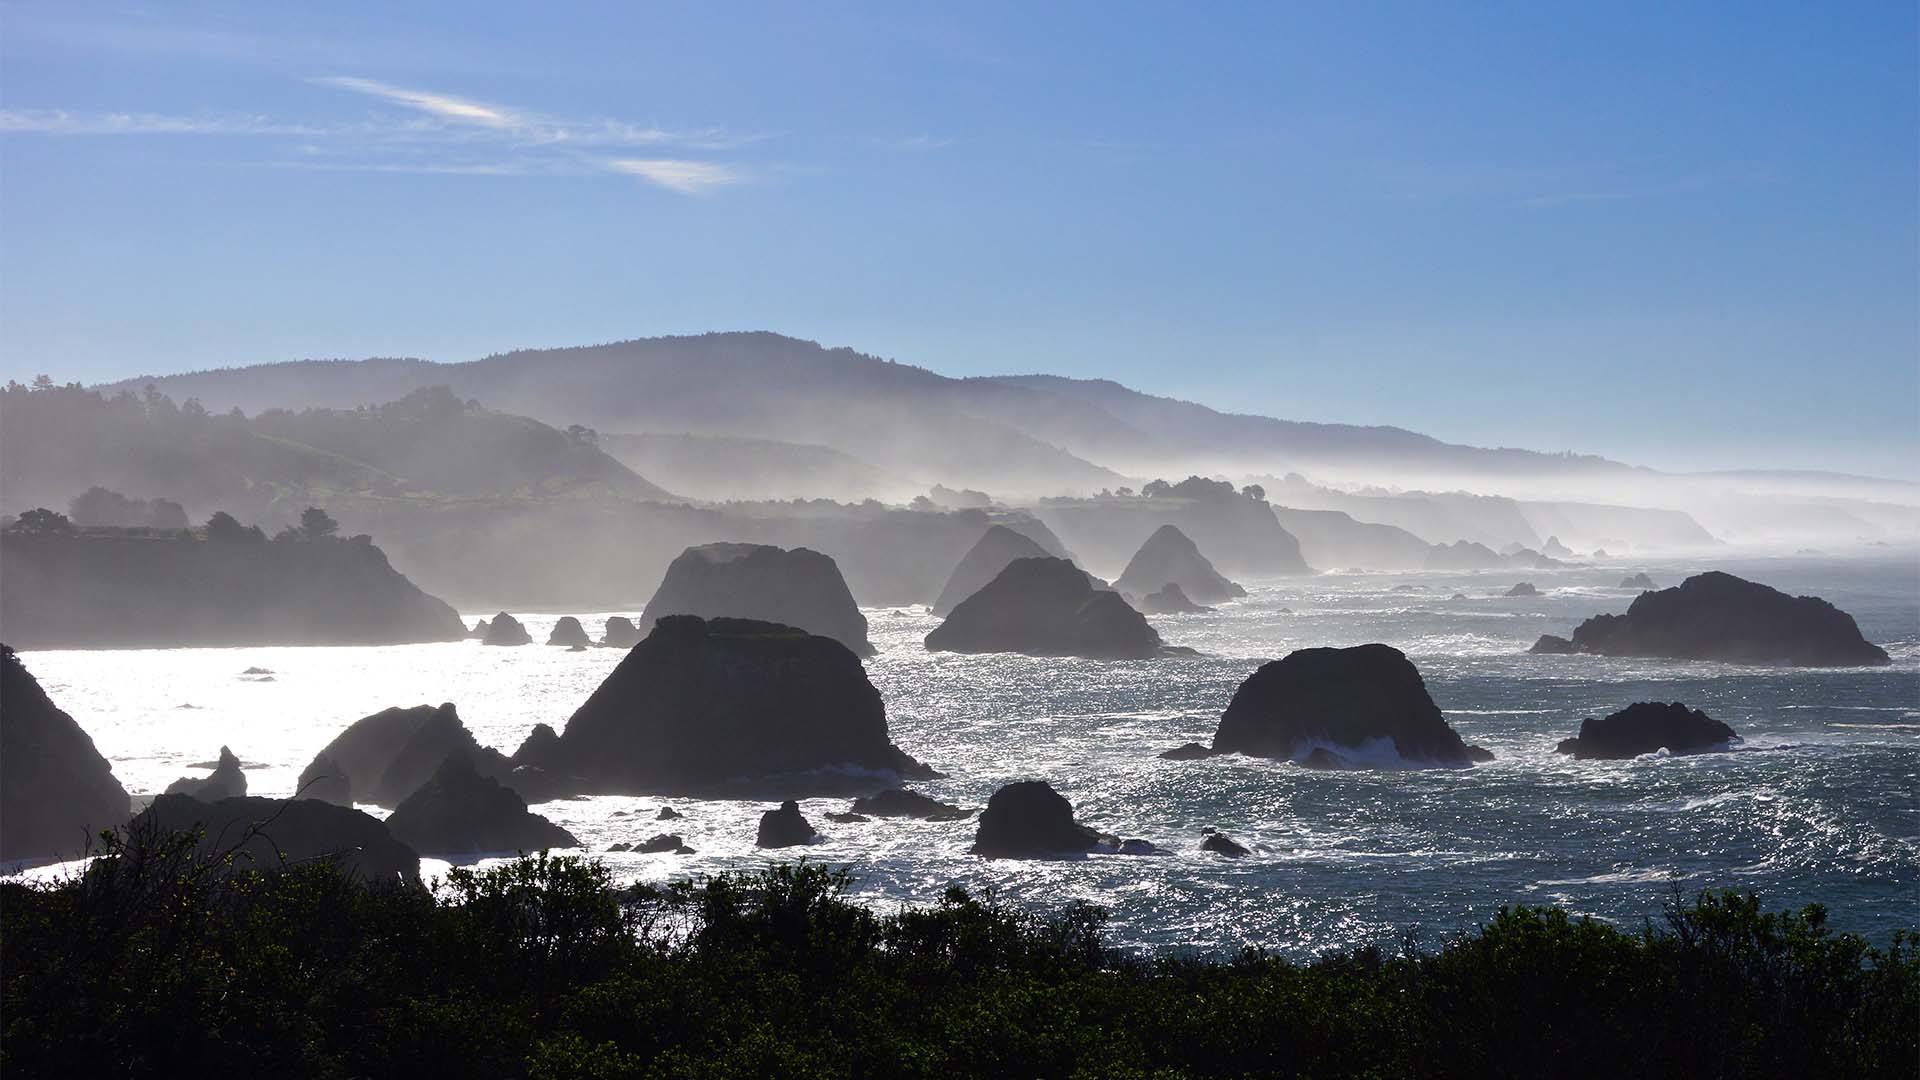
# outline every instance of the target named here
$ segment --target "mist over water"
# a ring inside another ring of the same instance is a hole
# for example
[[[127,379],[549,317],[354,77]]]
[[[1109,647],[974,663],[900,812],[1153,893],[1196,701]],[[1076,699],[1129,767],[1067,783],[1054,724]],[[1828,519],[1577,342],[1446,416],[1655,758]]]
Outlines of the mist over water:
[[[1477,573],[1340,574],[1249,584],[1253,595],[1210,614],[1152,618],[1168,643],[1198,647],[1204,656],[1133,663],[927,653],[920,639],[938,623],[921,608],[866,608],[878,654],[866,666],[886,702],[894,742],[950,776],[916,788],[976,808],[1003,782],[1049,779],[1096,828],[1157,843],[1170,855],[1041,862],[985,861],[966,854],[974,825],[890,819],[843,825],[826,820],[845,800],[804,799],[803,810],[827,839],[805,856],[852,870],[857,896],[879,906],[933,901],[953,881],[1044,908],[1083,898],[1109,909],[1117,943],[1151,950],[1262,945],[1293,955],[1469,926],[1507,903],[1553,903],[1630,926],[1654,916],[1669,886],[1755,889],[1774,906],[1824,902],[1836,925],[1880,938],[1920,920],[1920,566],[1906,557],[1845,562],[1809,558],[1685,563],[1633,561],[1592,568]],[[85,727],[130,792],[150,795],[229,744],[246,764],[251,794],[287,795],[312,756],[352,720],[389,706],[452,700],[480,741],[510,753],[536,723],[563,724],[624,653],[455,643],[403,646],[25,652],[23,659],[55,700]],[[1451,724],[1498,759],[1479,768],[1325,773],[1240,757],[1168,763],[1155,755],[1182,742],[1207,739],[1238,684],[1262,662],[1303,647],[1384,641],[1409,653]],[[1891,668],[1818,670],[1524,653],[1531,641],[1632,601],[1622,575],[1644,569],[1663,587],[1711,567],[1834,601],[1894,657]],[[599,854],[622,880],[659,880],[762,865],[801,854],[757,852],[752,841],[762,802],[591,796],[534,807],[581,838],[587,853],[669,831],[682,834],[697,856]],[[1583,719],[1641,700],[1682,700],[1732,725],[1746,740],[1728,754],[1578,763],[1552,751]],[[1197,850],[1203,826],[1215,826],[1254,850],[1247,859],[1227,860]],[[539,643],[559,616],[517,613]],[[1519,579],[1539,586],[1540,598],[1500,598]],[[596,636],[606,615],[628,612],[576,613]],[[686,817],[656,823],[662,804]]]

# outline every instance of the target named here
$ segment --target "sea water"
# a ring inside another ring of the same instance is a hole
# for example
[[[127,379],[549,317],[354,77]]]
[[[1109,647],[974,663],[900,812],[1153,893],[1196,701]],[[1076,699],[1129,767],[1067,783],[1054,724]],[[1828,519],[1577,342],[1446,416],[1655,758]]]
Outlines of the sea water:
[[[1727,887],[1760,892],[1771,907],[1825,903],[1833,924],[1884,942],[1896,928],[1920,926],[1920,564],[1910,557],[1848,562],[1806,558],[1680,563],[1652,561],[1550,571],[1324,575],[1251,584],[1251,595],[1210,613],[1152,618],[1168,643],[1197,647],[1203,656],[1132,663],[927,653],[920,641],[937,623],[923,608],[866,610],[878,655],[865,664],[886,703],[893,741],[949,778],[914,786],[942,800],[977,808],[1005,782],[1047,779],[1091,826],[1158,844],[1168,855],[995,862],[967,855],[975,824],[887,819],[841,825],[826,819],[845,799],[803,799],[802,809],[826,839],[810,848],[763,852],[752,845],[763,803],[635,796],[557,800],[533,808],[569,829],[622,880],[660,881],[752,868],[799,857],[850,870],[855,897],[882,910],[934,901],[953,882],[1045,911],[1079,899],[1107,909],[1114,943],[1151,951],[1261,946],[1296,957],[1414,934],[1431,944],[1512,904],[1553,904],[1632,928],[1656,919],[1671,892]],[[621,658],[619,649],[487,648],[473,641],[436,645],[24,652],[22,658],[57,703],[79,720],[132,794],[154,794],[229,744],[244,762],[252,795],[287,795],[312,756],[354,719],[390,706],[452,701],[480,741],[510,753],[537,722],[560,727]],[[1156,754],[1187,741],[1207,741],[1238,684],[1263,662],[1300,647],[1378,642],[1406,651],[1454,728],[1497,760],[1471,769],[1394,769],[1332,773],[1238,757],[1172,763]],[[1709,567],[1834,601],[1895,658],[1892,667],[1813,670],[1525,653],[1540,633],[1566,634],[1588,615],[1624,610],[1636,591],[1617,587],[1624,574],[1645,570],[1663,587]],[[1643,700],[1682,701],[1732,725],[1745,740],[1726,753],[1587,763],[1553,753],[1583,719]],[[660,832],[679,832],[696,855],[605,853]],[[1198,850],[1203,827],[1219,828],[1253,851],[1237,861]],[[539,643],[562,613],[520,616]],[[637,607],[578,615],[596,637],[607,614],[638,615]],[[1512,600],[1499,594],[1526,579],[1544,595]],[[654,821],[663,804],[685,816]]]

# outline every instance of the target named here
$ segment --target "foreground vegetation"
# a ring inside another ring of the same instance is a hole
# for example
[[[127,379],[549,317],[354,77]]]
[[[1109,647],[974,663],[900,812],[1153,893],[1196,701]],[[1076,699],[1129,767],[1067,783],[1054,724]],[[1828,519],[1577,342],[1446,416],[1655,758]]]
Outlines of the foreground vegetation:
[[[880,915],[843,899],[846,876],[804,864],[668,887],[616,889],[598,863],[540,856],[481,872],[456,870],[441,887],[371,890],[320,864],[267,873],[196,855],[192,836],[114,838],[88,872],[55,886],[0,885],[0,1068],[9,1076],[945,1077],[1911,1075],[1920,1063],[1920,961],[1904,933],[1882,951],[1825,927],[1822,909],[1770,915],[1754,897],[1728,893],[1670,905],[1665,928],[1626,932],[1551,909],[1513,908],[1435,951],[1358,949],[1302,965],[1254,951],[1218,960],[1128,958],[1103,946],[1099,911],[1076,905],[1045,918],[953,888],[936,907]]]

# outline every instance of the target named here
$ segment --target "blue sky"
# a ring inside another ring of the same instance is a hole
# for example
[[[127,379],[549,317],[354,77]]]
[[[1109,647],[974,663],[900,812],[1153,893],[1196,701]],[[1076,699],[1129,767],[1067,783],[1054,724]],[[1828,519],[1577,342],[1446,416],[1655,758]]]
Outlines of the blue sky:
[[[720,329],[772,329],[959,374],[1041,371],[1108,378],[1222,407],[1301,419],[1396,424],[1462,442],[1590,451],[1662,467],[1827,467],[1920,475],[1920,43],[1914,5],[921,5],[0,5],[0,377],[86,379],[300,358],[405,355],[456,361],[500,350]]]

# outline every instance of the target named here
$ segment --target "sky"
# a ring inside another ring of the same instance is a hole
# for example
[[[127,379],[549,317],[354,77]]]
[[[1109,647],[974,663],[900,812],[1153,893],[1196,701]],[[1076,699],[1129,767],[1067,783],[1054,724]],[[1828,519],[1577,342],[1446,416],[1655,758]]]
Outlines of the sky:
[[[1663,468],[1825,468],[1920,478],[1920,40],[1914,4],[833,4],[114,4],[0,3],[0,378],[96,380],[313,357],[413,356],[452,362],[507,350],[727,329],[770,329],[958,375],[1039,372],[1105,378],[1225,409],[1307,420],[1397,425],[1462,443],[1590,452]]]

